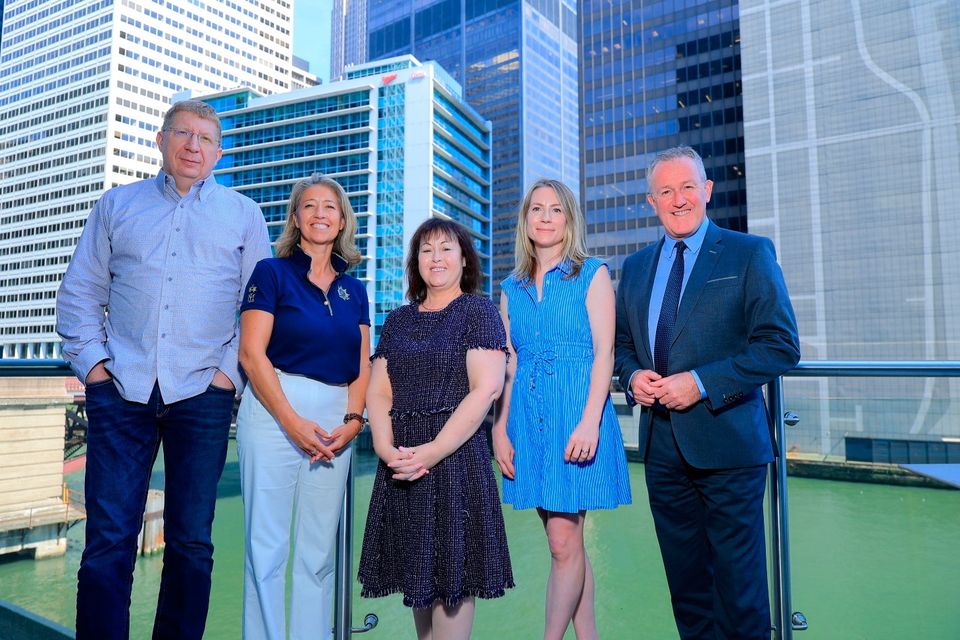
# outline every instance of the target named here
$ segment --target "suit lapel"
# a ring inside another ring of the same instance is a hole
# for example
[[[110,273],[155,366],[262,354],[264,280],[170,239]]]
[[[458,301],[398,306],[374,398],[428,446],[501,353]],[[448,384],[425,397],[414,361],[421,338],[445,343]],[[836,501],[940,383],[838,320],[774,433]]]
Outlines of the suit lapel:
[[[662,238],[658,243],[656,249],[649,254],[649,261],[641,267],[646,274],[645,280],[641,283],[642,288],[639,298],[637,321],[639,325],[642,346],[642,350],[649,362],[653,363],[653,355],[650,350],[651,338],[649,334],[648,320],[650,311],[650,299],[656,274],[656,270],[664,243]]]
[[[683,293],[673,334],[674,343],[682,331],[693,309],[696,305],[702,293],[703,289],[720,257],[723,249],[720,229],[712,223],[708,223],[709,225],[700,251]]]

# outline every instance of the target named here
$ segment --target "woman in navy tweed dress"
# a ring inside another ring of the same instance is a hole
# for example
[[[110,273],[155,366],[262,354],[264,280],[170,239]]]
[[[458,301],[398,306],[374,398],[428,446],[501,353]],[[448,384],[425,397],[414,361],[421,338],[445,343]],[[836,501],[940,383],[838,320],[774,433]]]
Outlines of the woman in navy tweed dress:
[[[609,394],[613,363],[615,300],[608,269],[601,260],[585,255],[585,223],[573,194],[562,182],[540,179],[528,190],[519,212],[516,245],[517,268],[502,284],[501,309],[514,357],[508,366],[507,383],[493,433],[495,455],[502,472],[504,501],[519,509],[536,508],[544,526],[553,560],[547,588],[545,638],[562,638],[572,619],[577,638],[596,638],[593,573],[583,545],[583,528],[587,510],[613,508],[631,501],[628,472],[619,424]]]
[[[513,582],[502,513],[485,430],[479,427],[503,385],[506,362],[506,334],[494,303],[473,293],[481,283],[479,259],[466,229],[457,223],[431,218],[414,233],[407,265],[410,303],[389,313],[376,349],[367,400],[374,447],[380,459],[368,513],[359,570],[364,597],[377,597],[402,591],[405,605],[412,607],[418,638],[469,639],[476,598],[499,598]]]

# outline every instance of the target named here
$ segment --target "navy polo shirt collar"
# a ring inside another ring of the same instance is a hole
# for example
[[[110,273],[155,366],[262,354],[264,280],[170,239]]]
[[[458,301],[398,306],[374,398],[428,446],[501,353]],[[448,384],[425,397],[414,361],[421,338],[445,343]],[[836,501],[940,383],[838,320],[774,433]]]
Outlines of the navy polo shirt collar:
[[[299,245],[294,247],[293,251],[290,257],[293,262],[304,269],[304,275],[308,273],[312,263],[312,258],[302,250]],[[331,257],[331,263],[337,274],[335,280],[345,273],[349,266],[344,258],[334,252]]]

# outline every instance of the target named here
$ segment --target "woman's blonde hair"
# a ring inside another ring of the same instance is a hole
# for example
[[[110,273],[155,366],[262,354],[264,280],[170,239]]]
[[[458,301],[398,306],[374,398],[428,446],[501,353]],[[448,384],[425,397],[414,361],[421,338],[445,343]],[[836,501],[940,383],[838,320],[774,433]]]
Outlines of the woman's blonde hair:
[[[536,275],[537,260],[533,242],[527,235],[526,220],[534,192],[537,188],[548,187],[555,191],[566,221],[566,226],[561,251],[562,257],[570,261],[571,265],[570,278],[576,277],[588,255],[586,247],[586,223],[576,198],[570,189],[559,180],[541,178],[534,182],[527,190],[518,211],[515,244],[515,266],[513,274],[519,278],[534,279]]]
[[[341,257],[350,267],[362,261],[362,256],[356,247],[355,240],[357,225],[356,217],[348,198],[342,186],[334,179],[316,173],[294,184],[288,205],[285,226],[277,242],[276,257],[289,257],[300,243],[301,234],[296,222],[296,214],[303,194],[308,188],[319,185],[327,186],[335,193],[344,222],[344,227],[339,232],[334,243],[333,252]]]

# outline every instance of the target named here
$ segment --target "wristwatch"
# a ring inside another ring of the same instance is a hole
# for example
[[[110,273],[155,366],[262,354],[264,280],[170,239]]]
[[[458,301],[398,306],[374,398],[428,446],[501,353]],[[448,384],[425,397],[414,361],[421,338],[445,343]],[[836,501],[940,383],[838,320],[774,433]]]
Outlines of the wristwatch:
[[[360,413],[351,412],[344,415],[343,420],[343,424],[346,424],[352,420],[356,420],[360,422],[360,432],[362,432],[366,426],[367,422],[364,418]]]

